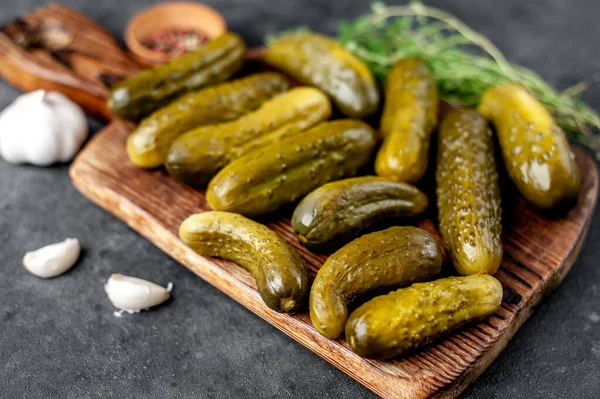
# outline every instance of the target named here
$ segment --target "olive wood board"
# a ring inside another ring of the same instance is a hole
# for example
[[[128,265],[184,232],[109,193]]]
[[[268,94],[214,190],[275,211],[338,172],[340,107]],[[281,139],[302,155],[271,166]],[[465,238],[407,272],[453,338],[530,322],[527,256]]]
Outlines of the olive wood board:
[[[161,169],[147,171],[137,168],[128,161],[124,143],[133,125],[113,120],[105,129],[94,136],[72,164],[70,173],[75,186],[87,197],[119,218],[199,276],[285,333],[381,396],[387,398],[457,397],[499,354],[544,296],[560,283],[574,263],[586,235],[597,198],[598,182],[596,163],[584,150],[574,147],[577,161],[583,171],[582,190],[577,206],[561,218],[549,219],[533,209],[518,196],[503,204],[505,224],[503,233],[504,253],[502,264],[496,275],[504,287],[504,298],[501,308],[485,321],[466,327],[411,356],[384,361],[365,360],[354,354],[343,339],[331,340],[319,335],[313,328],[307,313],[292,315],[279,314],[266,307],[257,292],[252,276],[244,269],[230,262],[202,257],[185,246],[177,236],[179,224],[190,214],[210,210],[203,194],[173,180]],[[105,105],[108,90],[114,82],[140,69],[109,33],[81,13],[61,5],[51,4],[13,21],[0,29],[0,76],[25,91],[41,89],[61,91],[84,107],[87,112],[109,119],[111,115]],[[325,255],[311,252],[299,244],[289,225],[289,217],[267,224],[296,248],[309,265],[312,277],[326,259]],[[435,226],[431,220],[422,220],[421,226],[430,230]],[[260,58],[260,50],[248,58]]]

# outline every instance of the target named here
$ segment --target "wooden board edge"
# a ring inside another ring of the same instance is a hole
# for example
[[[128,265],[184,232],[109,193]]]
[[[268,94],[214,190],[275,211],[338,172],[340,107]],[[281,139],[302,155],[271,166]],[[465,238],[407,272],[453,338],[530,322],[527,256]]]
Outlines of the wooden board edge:
[[[588,221],[579,239],[561,267],[557,269],[549,279],[542,291],[537,295],[527,302],[527,306],[517,312],[513,318],[509,326],[491,346],[491,350],[485,353],[473,363],[474,367],[471,367],[464,372],[459,379],[455,380],[447,389],[443,389],[431,398],[440,399],[455,399],[467,388],[487,369],[506,347],[516,333],[533,314],[535,310],[546,296],[550,295],[560,284],[571,269],[577,259],[589,231],[591,220]]]
[[[369,360],[361,359],[349,349],[307,328],[305,323],[294,317],[272,311],[262,301],[258,293],[211,261],[197,254],[183,244],[176,235],[164,230],[157,234],[155,233],[164,228],[147,213],[123,197],[108,189],[100,188],[93,190],[82,179],[88,179],[93,170],[85,171],[86,166],[79,163],[76,158],[70,169],[70,176],[77,190],[87,198],[122,221],[133,220],[138,222],[126,222],[128,226],[147,239],[167,254],[213,286],[296,341],[382,397],[394,397],[399,389],[405,392],[416,392],[409,379],[405,380],[389,377],[385,372],[373,377],[373,370],[369,365]],[[350,364],[342,357],[336,356],[339,351],[346,352],[346,356],[356,357],[356,361]],[[392,393],[379,388],[386,385],[386,379],[396,387]],[[152,225],[144,225],[143,220],[149,220]],[[154,240],[158,236],[162,236],[162,240]]]
[[[422,397],[424,391],[416,389],[411,379],[394,378],[383,372],[377,374],[377,368],[369,364],[370,361],[358,358],[350,349],[322,336],[308,328],[300,319],[272,311],[264,305],[257,292],[216,264],[192,251],[183,244],[176,235],[168,231],[145,211],[112,190],[96,186],[92,189],[89,184],[89,178],[97,173],[83,161],[79,162],[79,158],[85,158],[85,148],[73,163],[69,173],[76,188],[85,196],[121,220],[126,221],[129,226],[197,275],[299,343],[335,366],[380,396],[387,398],[398,397],[399,390],[403,397]],[[437,398],[456,398],[496,359],[516,332],[533,313],[535,308],[564,278],[575,262],[587,235],[591,221],[591,216],[582,228],[579,238],[572,246],[562,265],[554,272],[538,295],[529,299],[525,307],[515,314],[506,329],[499,334],[496,340],[490,342],[487,350],[466,370],[456,379],[433,395]],[[598,176],[596,164],[585,151],[579,150],[586,158],[584,163],[593,168],[594,187],[598,187]],[[597,200],[598,192],[595,188],[582,200],[591,206],[592,215]],[[351,363],[346,357],[356,357]]]

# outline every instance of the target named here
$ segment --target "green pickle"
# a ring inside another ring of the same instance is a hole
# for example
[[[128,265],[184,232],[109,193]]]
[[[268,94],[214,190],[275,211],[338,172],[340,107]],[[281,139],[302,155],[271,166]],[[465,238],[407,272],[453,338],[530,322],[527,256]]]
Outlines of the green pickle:
[[[439,131],[438,155],[436,175],[437,187],[437,198],[440,232],[457,271],[464,275],[483,273],[494,274],[499,267],[502,257],[501,230],[501,201],[493,146],[492,133],[485,119],[475,111],[465,110],[453,110],[442,121]]]
[[[127,150],[130,161],[141,168],[153,168],[163,165],[170,147],[174,139],[186,132],[200,126],[232,121],[257,108],[264,102],[288,90],[290,86],[288,81],[282,74],[269,72],[255,74],[244,78],[221,84],[184,95],[163,108],[153,113],[143,120],[130,136],[127,143]]]
[[[142,71],[116,84],[109,93],[108,105],[112,112],[120,118],[137,121],[156,110],[166,105],[181,94],[225,81],[241,69],[246,48],[242,38],[233,33],[225,33],[209,42],[197,51],[189,53],[166,64]]]
[[[294,249],[274,232],[265,226],[239,215],[225,212],[205,212],[189,216],[180,226],[179,233],[181,240],[194,251],[204,256],[219,257],[236,263],[250,271],[255,278],[259,293],[266,305],[277,312],[292,313],[301,310],[306,304],[309,285],[307,266]]]
[[[221,170],[209,183],[206,195],[207,201],[215,210],[239,213],[249,217],[258,217],[276,211],[284,205],[292,203],[316,188],[328,182],[354,175],[371,160],[377,143],[377,133],[364,122],[356,120],[339,120],[320,124],[297,136],[291,137],[249,153],[234,161]]]
[[[247,153],[270,144],[277,143],[284,138],[300,135],[304,130],[325,120],[331,115],[331,106],[328,97],[317,89],[309,87],[299,87],[266,102],[258,109],[232,122],[198,128],[184,134],[175,140],[170,149],[166,163],[167,171],[178,180],[194,186],[204,187],[217,172],[232,161]]]
[[[484,93],[478,110],[495,125],[505,164],[510,176],[518,189],[529,202],[541,209],[568,209],[576,203],[580,189],[580,172],[566,137],[564,133],[541,103],[525,89],[515,84],[504,84],[490,89]]]
[[[387,289],[392,289],[435,278],[441,272],[442,258],[441,250],[435,238],[428,233],[415,227],[393,227],[386,230],[365,235],[353,241],[329,257],[317,274],[310,293],[310,317],[318,333],[330,338],[336,338],[343,332],[348,316],[347,301],[355,296]]]
[[[333,245],[346,242],[363,230],[377,222],[391,218],[419,216],[427,208],[428,199],[420,190],[406,183],[396,182],[379,177],[371,176],[365,176],[346,179],[329,183],[315,190],[305,197],[296,208],[293,214],[291,223],[294,230],[298,235],[300,242],[310,247],[320,247]]]
[[[503,295],[502,284],[490,275],[473,275],[471,276],[452,277],[429,282],[415,284],[407,288],[403,288],[389,294],[377,297],[361,306],[350,315],[344,331],[349,344],[353,351],[362,357],[383,359],[406,354],[416,349],[429,344],[439,337],[453,331],[470,322],[481,320],[493,314],[501,305]]]
[[[375,79],[366,65],[337,42],[327,37],[311,33],[297,33],[283,36],[267,47],[264,61],[285,73],[303,84],[315,86],[329,95],[336,106],[345,115],[352,118],[361,118],[373,113],[377,110],[379,103],[379,95]]]
[[[417,58],[407,58],[399,61],[392,66],[387,79],[385,103],[380,128],[384,138],[383,144],[377,155],[375,166],[375,170],[378,175],[394,180],[412,183],[418,181],[423,175],[427,168],[431,135],[437,123],[438,113],[438,99],[437,86],[426,63],[422,60]]]

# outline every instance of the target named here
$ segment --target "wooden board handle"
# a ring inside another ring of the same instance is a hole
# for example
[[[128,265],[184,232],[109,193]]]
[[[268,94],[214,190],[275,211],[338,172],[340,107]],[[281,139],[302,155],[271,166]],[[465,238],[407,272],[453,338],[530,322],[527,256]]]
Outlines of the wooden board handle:
[[[90,19],[79,12],[59,4],[52,4],[38,9],[7,24],[0,29],[0,76],[21,90],[28,91],[39,89],[60,91],[82,106],[90,114],[110,119],[111,115],[106,105],[109,88],[117,81],[138,71],[142,68],[123,51],[117,41],[105,30]]]

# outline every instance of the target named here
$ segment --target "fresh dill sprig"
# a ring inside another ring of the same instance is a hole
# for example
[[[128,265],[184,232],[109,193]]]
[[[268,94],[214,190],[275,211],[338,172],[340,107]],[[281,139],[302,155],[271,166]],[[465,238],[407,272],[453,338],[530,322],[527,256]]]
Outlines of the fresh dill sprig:
[[[586,86],[582,83],[561,92],[553,88],[532,70],[508,62],[504,56],[489,40],[473,30],[452,15],[441,10],[416,2],[406,6],[387,7],[381,3],[372,4],[372,14],[341,24],[339,38],[341,43],[369,66],[379,81],[383,83],[389,69],[397,60],[407,57],[420,57],[428,63],[439,86],[440,97],[451,103],[468,107],[476,107],[482,95],[489,88],[507,82],[514,82],[522,85],[538,98],[554,116],[558,124],[576,140],[591,148],[600,160],[600,136],[596,133],[600,127],[600,118],[597,112],[586,105],[578,96]]]

